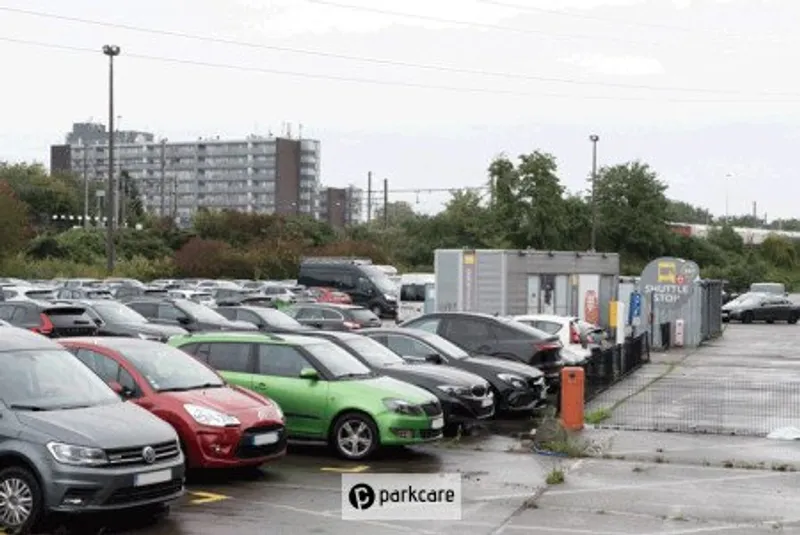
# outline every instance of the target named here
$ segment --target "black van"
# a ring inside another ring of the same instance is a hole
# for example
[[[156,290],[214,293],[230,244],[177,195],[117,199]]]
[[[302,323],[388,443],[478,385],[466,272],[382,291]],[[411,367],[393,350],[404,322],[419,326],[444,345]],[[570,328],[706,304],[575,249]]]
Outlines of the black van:
[[[333,261],[324,261],[304,260],[301,264],[297,283],[307,287],[324,287],[333,288],[349,295],[354,304],[369,308],[376,315],[381,318],[392,319],[396,318],[398,290],[397,285],[393,283],[383,271],[371,265],[359,263],[351,260]]]

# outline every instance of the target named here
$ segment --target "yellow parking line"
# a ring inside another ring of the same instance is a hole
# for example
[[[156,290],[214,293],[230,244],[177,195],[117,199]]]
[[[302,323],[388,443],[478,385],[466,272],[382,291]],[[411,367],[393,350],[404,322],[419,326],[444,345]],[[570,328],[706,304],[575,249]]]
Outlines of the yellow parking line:
[[[348,468],[332,467],[324,467],[319,470],[325,472],[348,473],[360,473],[365,471],[369,469],[369,466],[363,465]]]
[[[212,503],[230,499],[230,497],[224,495],[206,492],[196,491],[191,491],[187,493],[195,497],[194,499],[190,500],[190,504],[197,505]]]

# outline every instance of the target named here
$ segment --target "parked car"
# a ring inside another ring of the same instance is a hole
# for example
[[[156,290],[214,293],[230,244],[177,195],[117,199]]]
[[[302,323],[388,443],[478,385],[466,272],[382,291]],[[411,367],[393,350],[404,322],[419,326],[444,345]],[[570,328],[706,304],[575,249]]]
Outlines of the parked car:
[[[167,291],[167,296],[170,298],[189,300],[202,305],[210,306],[214,306],[216,302],[211,292],[207,292],[190,290],[173,289]]]
[[[560,356],[562,345],[558,337],[508,318],[468,312],[452,312],[427,314],[401,324],[401,327],[415,328],[437,334],[472,354],[488,355],[504,359],[513,360],[537,367],[545,374],[548,384],[556,389],[560,383],[560,376],[564,363]]]
[[[282,332],[294,332],[311,331],[313,329],[300,323],[290,316],[280,310],[260,307],[236,306],[222,306],[215,309],[219,314],[232,321],[244,321],[255,325],[260,331],[277,333]]]
[[[283,285],[274,285],[266,285],[261,288],[259,293],[271,301],[276,302],[280,302],[290,304],[296,302],[296,295],[287,287]]]
[[[781,295],[762,293],[746,293],[722,306],[722,322],[739,321],[746,323],[751,323],[755,321],[764,321],[771,324],[777,321],[785,321],[791,324],[796,324],[800,318],[800,305],[795,304],[787,298]]]
[[[349,295],[353,303],[367,308],[380,318],[394,319],[397,314],[398,286],[389,279],[384,271],[374,266],[350,260],[335,260],[307,258],[301,262],[297,283],[310,287],[330,287]]]
[[[255,326],[246,322],[230,321],[210,308],[192,301],[183,299],[163,299],[159,300],[149,299],[140,299],[125,304],[149,320],[154,323],[179,326],[191,332],[228,330],[251,331],[258,330]]]
[[[7,321],[16,327],[27,329],[51,338],[57,338],[73,336],[90,336],[96,334],[98,327],[87,313],[84,307],[73,305],[64,305],[35,301],[8,301],[0,303],[0,318]]]
[[[307,290],[308,294],[317,302],[322,303],[347,304],[352,304],[352,300],[348,294],[338,291],[333,288],[321,287],[311,288]]]
[[[121,303],[111,300],[101,300],[97,301],[77,301],[71,304],[82,306],[97,326],[97,336],[109,336],[136,337],[147,340],[166,342],[171,336],[187,334],[187,330],[177,326],[163,325],[152,322],[131,308]]]
[[[187,352],[216,369],[229,381],[274,399],[284,410],[289,438],[294,440],[330,444],[340,457],[352,460],[369,458],[380,446],[398,445],[407,446],[440,439],[444,425],[442,409],[435,396],[412,385],[375,374],[349,353],[330,342],[316,338],[294,335],[271,336],[263,334],[233,333],[204,333],[170,339],[169,343]]]
[[[52,513],[88,513],[140,508],[142,514],[162,514],[168,511],[168,504],[184,493],[184,461],[174,429],[142,408],[122,401],[102,380],[55,342],[21,329],[7,328],[0,339],[0,468],[0,519],[10,530],[28,533],[39,520]]]
[[[381,326],[381,319],[371,311],[363,307],[354,305],[342,305],[327,303],[306,303],[295,305],[287,309],[286,313],[300,323],[317,329],[328,330],[356,330],[364,328]]]
[[[2,289],[3,301],[49,301],[55,296],[55,289],[46,287],[22,286],[4,286]]]
[[[177,433],[189,468],[228,468],[260,465],[285,454],[287,440],[281,408],[268,398],[243,388],[228,384],[219,374],[184,352],[170,346],[151,341],[128,338],[76,338],[62,341],[63,345],[116,391],[124,399],[145,408],[171,425]]]
[[[287,306],[273,300],[266,296],[259,294],[249,294],[242,296],[234,297],[226,299],[221,299],[216,303],[217,307],[224,306],[246,306],[253,307],[277,309],[279,304]]]
[[[416,362],[409,362],[374,339],[354,333],[325,331],[317,331],[314,336],[329,340],[350,353],[374,372],[412,384],[430,392],[437,397],[443,409],[446,427],[452,429],[462,426],[468,426],[480,420],[491,418],[495,411],[494,395],[489,383],[480,376],[456,368]]]
[[[61,288],[54,291],[54,298],[60,300],[98,300],[102,299],[109,300],[113,300],[115,296],[111,289],[103,287],[82,287],[78,288]]]
[[[562,344],[561,357],[566,365],[575,366],[585,365],[592,355],[594,346],[599,348],[603,341],[595,331],[599,329],[602,334],[602,329],[582,321],[577,317],[561,316],[545,314],[528,315],[512,316],[514,320],[549,334],[557,336]]]
[[[764,282],[759,282],[757,283],[752,283],[749,289],[749,293],[761,293],[780,296],[788,297],[784,283]]]
[[[361,331],[361,333],[379,342],[408,361],[429,363],[449,366],[478,375],[488,382],[493,389],[497,412],[520,412],[529,411],[547,405],[548,387],[543,373],[537,368],[511,360],[479,355],[472,355],[438,335],[422,330],[407,328],[380,328]]]

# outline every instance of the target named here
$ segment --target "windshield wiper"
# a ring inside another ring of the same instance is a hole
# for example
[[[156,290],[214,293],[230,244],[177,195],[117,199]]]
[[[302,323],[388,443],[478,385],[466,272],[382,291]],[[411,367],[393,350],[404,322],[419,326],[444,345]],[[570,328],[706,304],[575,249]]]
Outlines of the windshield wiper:
[[[40,406],[33,405],[19,404],[10,404],[10,408],[14,410],[23,410],[37,412],[50,410],[52,409]]]
[[[337,376],[337,379],[360,378],[369,377],[376,375],[372,372],[366,372],[364,373],[350,373],[344,374]]]
[[[186,391],[203,389],[212,388],[220,388],[224,386],[224,384],[218,383],[204,383],[204,384],[181,387],[164,388],[157,391],[162,392],[179,392]]]

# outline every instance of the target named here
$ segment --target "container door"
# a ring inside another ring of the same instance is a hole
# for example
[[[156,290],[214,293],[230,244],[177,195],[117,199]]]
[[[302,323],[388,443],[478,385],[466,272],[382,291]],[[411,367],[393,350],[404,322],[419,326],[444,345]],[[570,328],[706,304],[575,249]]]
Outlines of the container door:
[[[559,275],[555,277],[555,314],[561,316],[566,316],[570,314],[570,304],[569,279],[568,275]]]
[[[540,275],[528,275],[527,296],[527,314],[538,314],[540,311],[539,307],[540,301]]]
[[[540,300],[542,313],[551,315],[555,313],[556,294],[555,282],[556,276],[552,274],[541,275],[540,284],[541,288],[540,289],[541,296]]]

